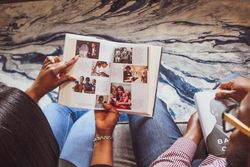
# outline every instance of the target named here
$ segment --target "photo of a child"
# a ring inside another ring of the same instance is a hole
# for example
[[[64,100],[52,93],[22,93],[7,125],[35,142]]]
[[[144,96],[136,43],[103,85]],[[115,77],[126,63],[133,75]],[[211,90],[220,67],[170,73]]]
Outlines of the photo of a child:
[[[108,96],[106,95],[96,95],[96,101],[95,108],[97,108],[104,109],[103,104],[104,102],[105,104],[108,100]]]

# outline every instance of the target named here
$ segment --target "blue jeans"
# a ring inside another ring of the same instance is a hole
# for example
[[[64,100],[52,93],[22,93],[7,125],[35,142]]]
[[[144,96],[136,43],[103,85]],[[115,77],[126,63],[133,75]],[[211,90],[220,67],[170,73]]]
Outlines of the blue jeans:
[[[61,153],[60,156],[61,159],[64,159],[72,163],[78,167],[88,167],[91,161],[92,155],[93,145],[93,141],[95,134],[95,120],[94,111],[92,110],[76,108],[63,106],[56,103],[52,103],[45,107],[43,111],[52,129],[54,135],[59,145]]]
[[[173,120],[170,114],[167,109],[167,105],[159,99],[156,99],[154,115],[153,118],[149,118],[138,116],[129,116],[129,122],[132,141],[136,162],[139,167],[147,167],[160,155],[165,151],[180,137],[183,137],[179,129]]]
[[[93,146],[93,141],[95,133],[95,122],[94,113],[91,109],[90,111],[82,109],[65,107],[58,104],[51,104],[44,109],[44,112],[52,128],[54,134],[62,150],[60,157],[73,163],[78,167],[88,167],[91,161],[92,152]],[[171,146],[179,137],[183,137],[181,133],[168,111],[165,103],[158,99],[156,99],[154,117],[150,118],[129,115],[129,122],[132,141],[135,157],[138,166],[143,167],[148,167],[154,160]]]

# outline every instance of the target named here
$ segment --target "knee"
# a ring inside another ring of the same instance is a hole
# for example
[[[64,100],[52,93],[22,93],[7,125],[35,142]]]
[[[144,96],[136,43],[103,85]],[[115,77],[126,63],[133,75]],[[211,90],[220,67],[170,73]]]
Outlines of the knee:
[[[44,113],[45,112],[50,111],[60,111],[64,106],[61,105],[57,103],[51,103],[47,105],[43,108]]]
[[[167,104],[163,102],[160,98],[157,97],[155,103],[155,107],[159,107],[162,108],[167,109]]]
[[[72,114],[71,110],[67,107],[59,104],[57,103],[51,103],[49,104],[43,108],[43,113],[46,115],[55,115],[60,114],[65,115],[67,116]]]

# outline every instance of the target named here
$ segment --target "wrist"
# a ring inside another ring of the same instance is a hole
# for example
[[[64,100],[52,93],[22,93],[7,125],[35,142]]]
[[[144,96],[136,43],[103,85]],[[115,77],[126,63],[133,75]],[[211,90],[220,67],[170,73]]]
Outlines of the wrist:
[[[113,137],[111,136],[97,136],[99,137],[95,137],[94,140],[95,144],[97,142],[107,141],[111,141],[112,142],[113,141]]]
[[[95,137],[104,136],[111,136],[112,138],[113,130],[96,130]]]
[[[40,95],[39,94],[36,90],[38,89],[34,87],[33,86],[33,85],[25,91],[26,94],[31,97],[34,101],[38,102],[42,96]]]
[[[194,143],[198,145],[200,142],[202,138],[202,135],[194,133],[193,132],[187,131],[187,132],[183,137],[191,139]]]

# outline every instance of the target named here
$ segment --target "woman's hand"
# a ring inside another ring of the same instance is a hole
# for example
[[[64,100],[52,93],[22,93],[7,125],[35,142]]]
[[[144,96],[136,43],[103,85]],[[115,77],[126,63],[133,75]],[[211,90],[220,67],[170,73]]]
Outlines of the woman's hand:
[[[201,140],[203,135],[202,136],[202,132],[198,116],[198,113],[196,112],[192,114],[188,122],[187,127],[187,131],[185,135],[184,136],[184,137],[192,139],[197,145],[199,144]]]
[[[76,56],[69,61],[65,63],[61,62],[60,58],[58,56],[52,57],[53,56],[48,56],[45,60],[42,68],[39,74],[34,82],[30,88],[26,90],[26,92],[30,97],[36,101],[39,101],[40,98],[60,85],[68,81],[73,81],[76,79],[75,78],[66,74],[67,72],[73,65],[77,60],[79,56]]]
[[[216,98],[218,99],[229,98],[229,97],[234,99],[238,101],[239,102],[243,99],[250,90],[250,79],[242,77],[237,77],[237,78],[231,81],[222,83],[219,85],[218,90],[216,94]]]
[[[107,111],[95,111],[96,127],[96,137],[105,136],[112,136],[113,131],[117,122],[119,118],[119,114],[117,110],[112,105],[103,103],[103,105],[106,110]],[[113,162],[113,155],[112,150],[113,152],[112,145],[112,140],[103,140],[95,142],[93,152],[92,158],[91,165],[95,165],[99,164],[112,166]]]
[[[119,118],[119,113],[112,105],[104,103],[103,105],[106,110],[107,111],[95,111],[96,127],[96,136],[112,136],[113,131],[117,122]]]

